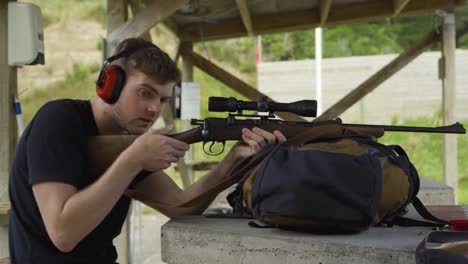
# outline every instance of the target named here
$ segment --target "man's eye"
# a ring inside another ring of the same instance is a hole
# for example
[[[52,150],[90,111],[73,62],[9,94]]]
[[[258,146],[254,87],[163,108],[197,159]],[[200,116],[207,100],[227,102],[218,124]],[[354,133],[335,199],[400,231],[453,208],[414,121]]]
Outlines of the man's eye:
[[[139,95],[142,97],[147,98],[151,98],[151,93],[143,89],[141,90],[139,90]]]

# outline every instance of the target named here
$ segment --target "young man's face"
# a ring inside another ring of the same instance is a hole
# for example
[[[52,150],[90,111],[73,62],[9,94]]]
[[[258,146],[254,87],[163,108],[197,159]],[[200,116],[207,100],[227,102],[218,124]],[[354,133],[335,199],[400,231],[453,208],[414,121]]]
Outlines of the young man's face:
[[[161,84],[150,78],[142,72],[136,70],[127,75],[126,83],[118,100],[111,108],[111,112],[115,121],[117,122],[117,126],[131,134],[142,134],[150,128],[160,115],[163,106],[172,95],[172,88],[175,83],[171,82],[165,84]]]

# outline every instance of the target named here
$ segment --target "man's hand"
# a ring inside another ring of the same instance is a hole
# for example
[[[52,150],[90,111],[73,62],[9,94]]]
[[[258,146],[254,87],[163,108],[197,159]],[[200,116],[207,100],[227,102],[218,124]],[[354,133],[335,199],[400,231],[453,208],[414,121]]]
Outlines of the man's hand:
[[[281,132],[276,130],[272,133],[271,133],[259,128],[255,127],[252,130],[245,128],[242,131],[242,137],[243,141],[239,141],[233,148],[233,152],[236,158],[244,158],[254,154],[258,152],[262,148],[268,144],[279,144],[287,140]]]
[[[126,151],[128,154],[128,159],[133,162],[142,169],[150,171],[160,171],[170,167],[171,163],[177,162],[179,158],[184,156],[186,151],[189,150],[189,145],[186,143],[170,137],[165,136],[172,130],[172,126],[168,126],[158,130],[150,130],[136,139]]]

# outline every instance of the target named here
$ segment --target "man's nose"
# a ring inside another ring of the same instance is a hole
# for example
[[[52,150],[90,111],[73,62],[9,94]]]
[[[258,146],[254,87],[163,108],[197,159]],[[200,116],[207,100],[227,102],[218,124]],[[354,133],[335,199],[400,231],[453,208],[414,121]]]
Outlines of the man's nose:
[[[161,111],[161,103],[160,99],[155,99],[157,100],[153,100],[148,106],[148,111],[153,112],[157,114]]]

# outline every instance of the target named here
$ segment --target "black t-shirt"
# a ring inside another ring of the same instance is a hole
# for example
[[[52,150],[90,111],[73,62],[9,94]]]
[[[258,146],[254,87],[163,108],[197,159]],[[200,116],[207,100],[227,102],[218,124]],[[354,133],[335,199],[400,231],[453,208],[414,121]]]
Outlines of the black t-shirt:
[[[73,185],[78,189],[82,189],[96,180],[89,177],[86,153],[87,137],[97,135],[98,131],[92,112],[90,101],[72,100],[57,100],[44,105],[29,124],[23,134],[17,146],[9,181],[9,190],[11,205],[11,210],[9,224],[9,237],[10,255],[12,263],[115,263],[117,253],[112,241],[120,232],[128,211],[131,199],[123,195],[115,206],[102,222],[69,253],[63,253],[54,246],[48,235],[32,190],[32,184],[43,181],[58,181]],[[144,178],[147,174],[137,176],[132,185]]]

